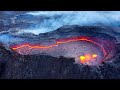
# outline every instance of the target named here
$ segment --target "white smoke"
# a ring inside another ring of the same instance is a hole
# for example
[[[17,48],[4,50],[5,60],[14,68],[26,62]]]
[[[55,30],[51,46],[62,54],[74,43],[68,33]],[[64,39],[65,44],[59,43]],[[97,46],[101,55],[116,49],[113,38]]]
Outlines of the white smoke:
[[[15,21],[17,17],[21,16],[19,15],[23,15],[22,17],[24,17],[24,15],[33,15],[31,16],[37,17],[37,18],[30,19],[33,24],[32,26],[32,24],[26,28],[20,29],[19,30],[19,26],[16,32],[15,33],[19,35],[19,34],[26,33],[32,33],[38,35],[41,33],[44,33],[49,32],[55,30],[60,27],[66,25],[76,25],[87,26],[91,26],[100,25],[98,24],[109,26],[116,27],[115,32],[120,33],[120,27],[119,29],[120,21],[120,11],[30,11],[32,12],[21,13],[23,14],[19,13],[21,14],[15,14],[17,15],[16,17],[14,16],[12,17],[12,15],[13,11],[10,15],[12,18],[10,19],[12,20],[13,18],[15,23],[16,22],[16,24],[19,24]],[[7,44],[13,42],[19,42],[19,39],[21,42],[21,39],[17,38],[14,37],[9,34],[3,34],[1,32],[0,37],[0,41],[4,43],[5,44]],[[39,17],[41,17],[42,16],[50,18],[48,19],[44,18],[44,20],[37,19]],[[29,21],[28,17],[27,19],[25,18],[26,19],[24,23],[28,23]],[[9,15],[9,13],[12,11],[9,11],[8,14]],[[9,33],[11,31],[7,32]],[[120,36],[117,37],[120,38]],[[25,26],[20,26],[23,27]],[[107,30],[106,32],[108,32]],[[14,28],[13,29],[14,31]]]
[[[40,23],[36,23],[36,27],[31,27],[27,29],[21,31],[18,33],[32,33],[38,35],[40,33],[44,33],[55,30],[60,27],[64,25],[74,25],[89,26],[93,26],[98,24],[110,26],[119,26],[120,22],[120,12],[118,11],[34,11],[26,13],[27,14],[28,14],[38,17],[44,16],[49,17],[50,17],[50,19],[46,19],[42,22]],[[56,16],[58,18],[53,18]]]
[[[20,38],[14,37],[8,33],[4,33],[6,34],[0,34],[0,42],[5,45],[7,46],[5,47],[9,47],[10,44],[15,43],[22,41],[24,41],[24,40]]]

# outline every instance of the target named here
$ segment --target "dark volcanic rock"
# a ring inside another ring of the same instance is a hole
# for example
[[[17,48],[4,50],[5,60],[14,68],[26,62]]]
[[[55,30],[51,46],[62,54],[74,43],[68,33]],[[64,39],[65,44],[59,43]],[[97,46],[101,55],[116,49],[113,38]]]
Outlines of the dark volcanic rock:
[[[66,57],[66,59],[62,57],[58,58],[56,58],[49,56],[41,56],[37,55],[33,56],[32,55],[30,56],[23,56],[19,57],[19,60],[15,59],[17,60],[11,60],[6,63],[6,67],[5,67],[6,69],[3,75],[2,74],[2,78],[18,79],[30,79],[34,78],[35,79],[40,78],[38,79],[42,78],[44,79],[51,78],[61,78],[65,71],[68,70],[69,72],[69,69],[68,68],[72,66],[74,61],[74,59],[67,59]]]

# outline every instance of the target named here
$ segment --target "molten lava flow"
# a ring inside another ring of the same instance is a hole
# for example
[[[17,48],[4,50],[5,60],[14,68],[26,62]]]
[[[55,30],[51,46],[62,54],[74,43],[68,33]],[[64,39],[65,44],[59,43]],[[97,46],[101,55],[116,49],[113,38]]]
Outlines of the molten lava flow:
[[[96,58],[97,56],[98,55],[94,54],[93,53],[92,58]]]
[[[103,62],[104,60],[107,55],[107,53],[104,47],[98,43],[96,43],[100,40],[96,41],[98,40],[95,38],[83,36],[81,37],[82,36],[78,37],[74,37],[61,39],[57,39],[55,44],[49,45],[48,46],[42,45],[33,45],[29,43],[25,43],[21,45],[11,46],[12,50],[16,51],[21,54],[24,53],[26,55],[30,53],[31,53],[32,50],[40,50],[40,51],[48,49],[59,46],[61,44],[69,43],[69,42],[84,41],[89,42],[96,45],[97,46],[102,50],[103,55],[102,59],[103,57]],[[83,64],[90,64],[95,61],[98,62],[96,61],[98,57],[97,58],[97,53],[93,53],[89,54],[91,53],[86,53],[85,55],[79,56],[79,61]]]
[[[92,59],[96,59],[97,58],[97,54],[91,54],[93,55],[89,54],[85,54],[84,56],[80,56],[80,61],[81,63],[85,63],[88,62],[89,63]]]
[[[76,37],[68,38],[60,39],[56,40],[56,44],[53,44],[48,46],[36,45],[32,45],[28,43],[20,45],[12,46],[12,48],[11,46],[12,50],[16,51],[17,49],[21,49],[25,47],[29,48],[30,49],[47,49],[55,47],[59,45],[60,44],[69,43],[70,42],[81,41],[85,41],[90,42],[100,47],[103,52],[104,56],[104,58],[107,54],[105,50],[102,46],[103,45],[98,44],[98,43],[93,41],[92,39],[91,41],[91,38],[83,36],[82,37],[80,36],[81,37]],[[96,55],[93,55],[93,57],[96,57]]]
[[[90,61],[92,58],[90,54],[87,54],[85,55],[86,61]]]
[[[86,58],[84,57],[86,56],[80,56],[80,62],[83,63],[84,63]]]

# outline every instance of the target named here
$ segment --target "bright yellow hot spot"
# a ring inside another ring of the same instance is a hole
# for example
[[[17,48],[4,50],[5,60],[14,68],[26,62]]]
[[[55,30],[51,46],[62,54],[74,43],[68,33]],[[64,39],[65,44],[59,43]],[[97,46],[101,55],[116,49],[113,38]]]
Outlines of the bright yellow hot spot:
[[[80,56],[80,60],[82,63],[85,62],[85,56]]]
[[[93,54],[92,57],[95,58],[98,56],[95,54]]]

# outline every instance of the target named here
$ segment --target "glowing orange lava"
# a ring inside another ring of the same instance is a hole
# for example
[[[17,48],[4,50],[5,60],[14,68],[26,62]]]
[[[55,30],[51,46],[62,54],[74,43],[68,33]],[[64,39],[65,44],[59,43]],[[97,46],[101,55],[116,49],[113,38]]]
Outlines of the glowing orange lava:
[[[90,61],[92,58],[90,54],[87,54],[85,55],[86,61]]]
[[[94,54],[93,53],[92,58],[96,58],[97,56],[98,55]]]
[[[97,54],[91,54],[93,55],[89,54],[85,54],[85,55],[80,56],[80,62],[83,63],[89,63],[89,61],[93,60],[91,59],[96,59],[97,58]]]
[[[54,44],[47,46],[36,45],[32,45],[28,43],[20,45],[18,45],[11,47],[15,52],[16,50],[27,46],[28,48],[33,49],[46,49],[54,47],[60,45],[58,44],[62,44],[70,42],[81,41],[85,41],[90,42],[100,47],[103,52],[104,56],[104,58],[107,54],[105,50],[102,46],[103,45],[98,44],[98,43],[91,40],[90,38],[84,36],[80,37],[82,36],[79,37],[75,37],[62,39],[56,40],[56,44]],[[89,55],[88,54],[87,58],[90,59]],[[93,57],[96,57],[94,54]]]
[[[86,59],[85,56],[80,56],[80,62],[83,63],[84,63]]]

